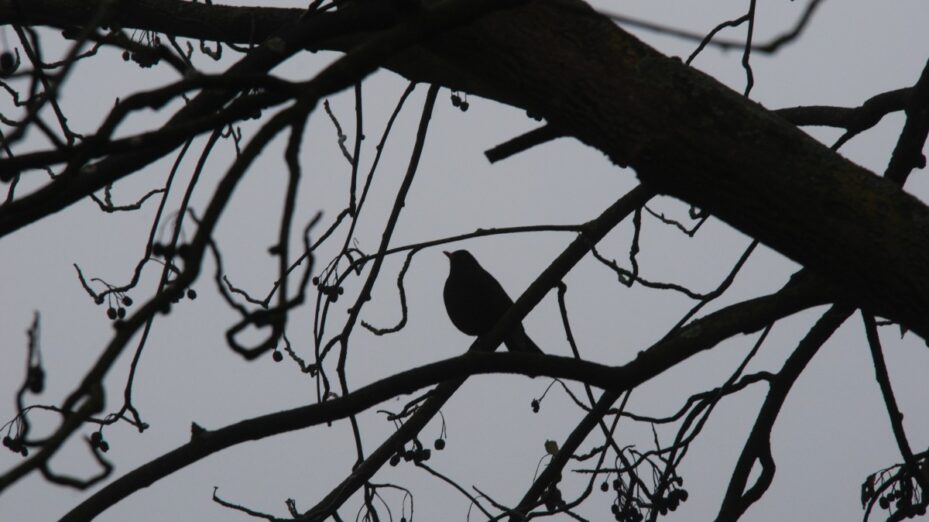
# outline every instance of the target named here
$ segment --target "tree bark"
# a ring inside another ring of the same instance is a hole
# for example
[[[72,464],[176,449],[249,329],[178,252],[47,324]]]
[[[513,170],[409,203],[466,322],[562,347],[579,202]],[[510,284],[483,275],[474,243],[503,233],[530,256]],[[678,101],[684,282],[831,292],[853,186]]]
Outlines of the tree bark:
[[[647,46],[578,0],[536,0],[515,8],[494,12],[478,21],[395,56],[385,66],[413,80],[438,83],[524,108],[607,155],[615,164],[632,167],[645,185],[707,210],[720,219],[814,271],[848,293],[857,306],[897,321],[929,340],[929,208],[893,184],[844,159],[781,118],[702,73]],[[119,26],[163,31],[183,36],[255,43],[294,20],[298,10],[223,7],[174,1],[149,1],[122,4],[112,14]],[[0,1],[0,21],[72,27],[91,16],[99,1],[33,0],[26,2]],[[348,50],[367,35],[354,34],[327,40],[320,49]]]

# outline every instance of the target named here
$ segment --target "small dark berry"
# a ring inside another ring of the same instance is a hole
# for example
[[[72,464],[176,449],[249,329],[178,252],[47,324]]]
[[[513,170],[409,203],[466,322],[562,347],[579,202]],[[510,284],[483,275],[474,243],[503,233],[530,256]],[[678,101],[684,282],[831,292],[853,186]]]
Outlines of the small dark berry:
[[[97,431],[98,432],[93,432],[90,437],[91,441],[94,445],[98,445],[102,442],[103,438],[101,432]]]
[[[104,440],[100,442],[99,447],[100,450],[105,453],[109,450],[109,443]]]
[[[390,458],[389,463],[392,466],[396,466],[400,463],[401,458],[399,454],[395,454]]]
[[[105,298],[101,295],[97,295],[94,300],[96,305],[102,305],[104,302]]]
[[[611,504],[611,512],[616,515],[618,515],[620,512],[619,506],[616,504]]]
[[[540,404],[538,400],[534,398],[531,402],[531,406],[532,410],[534,413],[538,413],[540,408]]]
[[[605,480],[601,485],[600,487],[601,491],[605,492],[609,491],[609,485]]]
[[[337,294],[340,295],[344,294],[344,288],[340,287],[338,287],[337,290]]]
[[[462,101],[460,105],[460,109],[462,112],[466,112],[469,108],[469,102],[465,101]]]
[[[412,461],[415,455],[413,451],[404,451],[403,456],[403,460],[406,461]]]
[[[27,457],[29,453],[28,448],[24,446],[22,446],[19,451],[20,453],[23,457]]]
[[[0,54],[0,73],[7,75],[15,71],[16,65],[14,56],[10,51],[5,51]]]
[[[277,351],[272,352],[272,358],[274,362],[280,362],[283,360],[283,356],[281,352]]]
[[[112,320],[113,320],[117,319],[118,315],[117,310],[113,307],[112,306],[107,309],[107,317]]]
[[[677,490],[679,491],[679,495],[678,496],[681,502],[685,502],[689,498],[689,494],[687,490],[681,489],[682,490]]]
[[[160,257],[164,256],[166,250],[164,245],[157,242],[152,245],[152,249],[151,251],[154,256]]]
[[[453,94],[451,97],[451,102],[454,107],[459,107],[461,103],[461,99],[456,95]]]
[[[129,61],[131,56],[129,51],[128,50],[124,50],[122,54],[122,59],[125,61]]]
[[[117,315],[119,319],[121,319],[125,318],[126,314],[126,309],[123,307],[119,307],[117,310]]]
[[[193,289],[188,289],[186,294],[189,299],[194,300],[197,298],[197,292]]]
[[[319,278],[316,276],[314,276],[311,281],[313,286],[318,286],[319,282]]]
[[[431,450],[427,449],[423,449],[418,451],[419,455],[421,461],[426,461],[430,459],[431,457]]]
[[[8,435],[3,437],[2,442],[3,446],[8,447],[12,446],[12,438]]]
[[[338,294],[330,294],[329,299],[330,301],[334,303],[338,301]]]
[[[122,300],[123,304],[128,307],[129,305],[130,307],[133,303],[133,302],[132,298],[128,296],[124,296]]]
[[[435,440],[434,445],[435,449],[440,451],[444,449],[446,445],[445,440],[444,440],[440,438]]]

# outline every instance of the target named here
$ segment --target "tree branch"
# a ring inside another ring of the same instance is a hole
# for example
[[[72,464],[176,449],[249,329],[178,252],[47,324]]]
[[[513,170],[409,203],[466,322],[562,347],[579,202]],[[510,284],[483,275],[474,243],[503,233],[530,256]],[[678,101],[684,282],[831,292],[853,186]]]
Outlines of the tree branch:
[[[498,11],[388,59],[387,67],[415,81],[438,83],[527,109],[610,157],[618,165],[630,166],[654,189],[705,209],[726,222],[839,285],[844,285],[859,303],[871,303],[874,310],[929,339],[929,208],[904,191],[841,157],[785,121],[700,72],[664,56],[622,30],[578,0],[536,0],[523,7]],[[38,206],[40,191],[0,209],[0,235],[73,203],[79,196],[57,193]],[[367,37],[363,34],[346,35],[361,25],[343,25],[338,29],[304,20],[292,44],[344,50]],[[285,11],[250,11],[259,27]],[[30,12],[20,22],[43,20],[52,24],[54,15]],[[97,187],[125,174],[91,175]],[[121,171],[140,168],[139,158],[122,164]],[[47,12],[63,2],[41,1]],[[182,27],[206,31],[187,18]],[[229,38],[243,36],[229,23]],[[142,3],[176,7],[179,2]]]
[[[760,498],[773,480],[775,465],[770,448],[770,438],[772,428],[792,386],[822,345],[827,341],[838,327],[846,320],[853,310],[846,305],[835,305],[824,314],[801,341],[772,382],[771,388],[759,412],[754,425],[737,463],[716,520],[721,521],[734,521],[739,519],[750,506]],[[762,466],[761,474],[751,488],[745,489],[750,474],[756,461],[760,461]]]

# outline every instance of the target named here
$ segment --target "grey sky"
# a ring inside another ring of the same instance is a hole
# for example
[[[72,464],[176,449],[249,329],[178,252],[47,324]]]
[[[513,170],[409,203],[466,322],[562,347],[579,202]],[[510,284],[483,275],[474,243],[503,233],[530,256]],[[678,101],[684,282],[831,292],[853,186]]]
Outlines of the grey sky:
[[[467,113],[453,107],[445,90],[441,91],[421,164],[392,244],[400,245],[496,226],[579,223],[591,219],[636,183],[634,173],[609,164],[601,154],[572,140],[559,140],[490,166],[482,151],[539,124],[520,111],[471,96]],[[6,275],[0,295],[0,420],[14,415],[13,396],[22,376],[27,330],[34,310],[42,311],[42,353],[49,386],[34,402],[59,403],[106,343],[113,329],[102,308],[94,306],[79,285],[72,264],[115,285],[126,282],[140,254],[156,204],[151,200],[141,212],[111,216],[85,201],[0,241],[0,264]],[[860,519],[859,486],[867,474],[899,461],[862,332],[860,316],[854,314],[822,350],[793,389],[773,432],[777,474],[769,494],[746,514],[745,521]],[[120,424],[106,430],[118,476],[188,440],[191,420],[209,428],[315,401],[315,385],[292,364],[242,360],[226,347],[222,332],[237,319],[216,296],[211,261],[195,285],[200,298],[181,302],[168,317],[158,316],[136,380],[135,401],[151,428],[141,435]],[[755,84],[751,97],[769,108],[812,104],[857,105],[874,94],[913,84],[929,55],[929,4],[916,0],[888,2],[826,1],[803,36],[774,56],[752,56]],[[99,520],[252,520],[211,502],[213,485],[224,499],[284,517],[287,497],[306,510],[347,474],[355,453],[347,422],[238,446],[194,465],[134,495],[105,513]],[[582,414],[556,385],[534,415],[529,404],[551,381],[508,376],[472,378],[443,410],[448,432],[447,446],[427,463],[469,488],[474,486],[501,503],[514,504],[532,479],[548,438],[561,443]],[[587,257],[566,279],[572,327],[585,357],[607,364],[622,364],[660,337],[692,304],[681,295],[621,286],[609,270]],[[378,338],[357,327],[351,339],[350,382],[354,388],[392,373],[462,353],[471,341],[448,322],[440,297],[448,263],[438,247],[417,254],[406,280],[410,322],[400,333]],[[275,261],[266,251],[275,241],[286,177],[278,138],[240,185],[217,230],[227,274],[236,285],[263,295],[276,277]],[[690,498],[669,520],[707,520],[713,517],[765,389],[759,386],[722,402],[681,469]],[[712,218],[693,240],[645,216],[640,259],[644,276],[709,291],[723,278],[750,240]],[[77,131],[92,131],[114,98],[173,79],[166,67],[143,71],[110,52],[80,65],[65,90],[63,106]],[[338,149],[332,124],[320,109],[311,116],[303,151],[305,170],[295,227],[297,231],[320,209],[326,227],[345,204],[350,168]],[[633,391],[629,405],[636,412],[656,415],[673,413],[689,394],[719,385],[756,340],[754,335],[734,339]],[[515,298],[574,236],[568,232],[475,239],[464,244]],[[373,253],[406,165],[426,89],[421,85],[407,103],[391,136],[356,234],[359,249]],[[920,339],[885,328],[882,337],[910,441],[917,451],[929,445],[925,376],[929,353]],[[595,4],[613,11],[702,33],[745,12],[747,1],[683,2],[638,0]],[[374,482],[400,484],[414,491],[417,520],[465,520],[469,502],[461,495],[408,463],[379,472]],[[86,495],[48,485],[35,473],[0,498],[0,521],[54,521]],[[361,162],[368,167],[386,120],[407,80],[382,71],[364,82],[366,140]],[[761,247],[719,306],[778,288],[797,265]],[[884,169],[903,120],[897,113],[841,149],[841,153],[876,173]],[[779,322],[748,371],[776,370],[822,309]],[[381,327],[400,319],[395,279],[403,258],[389,258],[362,319]],[[569,355],[553,293],[524,321],[528,332],[546,352]],[[759,3],[756,41],[765,41],[793,25],[806,3],[782,1]],[[739,53],[707,49],[694,64],[738,91],[745,85]],[[117,185],[116,199],[129,202],[161,183],[174,156]],[[234,153],[231,141],[222,141],[212,157],[193,201],[200,211]],[[77,438],[53,461],[56,469],[86,476],[97,469]],[[313,310],[304,307],[293,315],[287,331],[297,350],[309,357]],[[284,77],[305,79],[336,54],[301,55],[274,72]],[[626,222],[601,243],[600,252],[625,264],[632,227]],[[370,452],[394,427],[373,410],[359,417]],[[633,31],[664,53],[686,57],[696,44],[640,31]],[[117,407],[129,361],[128,352],[108,376],[109,407]],[[621,443],[651,448],[648,427],[620,422]],[[579,512],[592,520],[607,520],[611,496],[596,492]],[[350,92],[329,99],[351,139],[354,111]],[[331,316],[330,331],[337,329],[362,280],[352,278]],[[151,264],[132,297],[142,303],[154,287],[158,268]],[[684,220],[688,207],[663,197],[650,206]],[[925,201],[929,196],[925,171],[917,171],[906,188]],[[158,114],[144,113],[126,131],[148,127],[172,114],[170,108]],[[196,141],[180,175],[188,178],[203,142]],[[580,490],[582,482],[568,474],[563,490],[569,499]],[[43,174],[32,172],[22,184],[24,192],[45,182]],[[331,258],[340,238],[318,253],[318,269]],[[420,438],[429,445],[441,429],[437,418]],[[397,520],[403,495],[384,493]],[[833,131],[806,129],[828,144],[839,135]],[[0,451],[0,467],[9,469],[19,458]],[[354,520],[357,499],[339,513]],[[722,38],[743,38],[742,29],[725,31]],[[399,411],[402,398],[378,407]],[[61,47],[49,32],[47,53]],[[593,435],[581,451],[602,441]],[[238,56],[229,52],[218,71]],[[255,125],[243,125],[246,140]],[[665,443],[673,431],[658,431]]]

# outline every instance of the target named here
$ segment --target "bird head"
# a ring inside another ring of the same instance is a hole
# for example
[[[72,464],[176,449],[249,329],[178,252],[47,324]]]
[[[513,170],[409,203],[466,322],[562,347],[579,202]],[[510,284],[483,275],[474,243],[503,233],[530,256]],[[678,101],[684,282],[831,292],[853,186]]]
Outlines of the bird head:
[[[442,251],[449,259],[451,265],[461,267],[471,265],[479,265],[474,257],[466,250],[458,250],[454,251]]]

